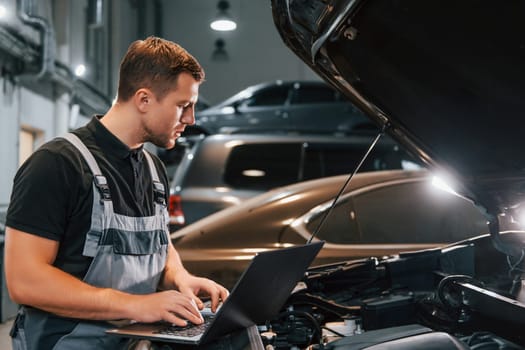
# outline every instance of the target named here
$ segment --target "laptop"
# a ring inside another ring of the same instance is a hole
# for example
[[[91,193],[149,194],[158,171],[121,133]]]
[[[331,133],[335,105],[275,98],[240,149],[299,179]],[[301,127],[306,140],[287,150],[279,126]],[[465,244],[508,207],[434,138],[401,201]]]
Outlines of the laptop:
[[[166,323],[136,323],[121,327],[107,330],[106,334],[124,337],[147,339],[155,341],[198,345],[210,342],[234,331],[263,323],[277,315],[300,279],[301,279],[325,242],[321,241],[304,245],[262,252],[255,256],[234,287],[229,296],[214,315],[209,312],[203,312],[203,316],[206,320],[204,325],[195,325],[194,327],[205,329],[194,335],[193,330],[189,330]]]

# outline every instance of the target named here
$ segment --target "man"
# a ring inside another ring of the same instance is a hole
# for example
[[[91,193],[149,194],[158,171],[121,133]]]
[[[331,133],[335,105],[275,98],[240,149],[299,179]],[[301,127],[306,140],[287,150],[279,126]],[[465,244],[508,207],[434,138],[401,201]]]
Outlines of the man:
[[[198,309],[204,307],[199,295],[210,296],[213,311],[227,296],[227,290],[213,281],[193,276],[185,269],[168,236],[166,207],[168,182],[164,167],[158,158],[142,149],[145,142],[171,149],[186,126],[194,123],[194,108],[204,73],[198,62],[177,44],[158,38],[150,37],[131,44],[121,63],[117,101],[104,116],[94,117],[88,125],[42,146],[21,167],[16,175],[6,223],[5,270],[9,293],[14,302],[23,305],[12,330],[14,349],[96,349],[115,349],[127,346],[121,338],[105,336],[104,331],[112,325],[106,321],[129,320],[141,322],[165,321],[184,326],[187,321],[198,324],[203,322]]]

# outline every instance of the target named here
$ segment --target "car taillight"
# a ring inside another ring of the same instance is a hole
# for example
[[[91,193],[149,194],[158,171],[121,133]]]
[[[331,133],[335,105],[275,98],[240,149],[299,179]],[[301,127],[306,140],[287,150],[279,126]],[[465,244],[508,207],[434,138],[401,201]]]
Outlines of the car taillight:
[[[169,198],[169,216],[170,224],[175,225],[184,225],[185,223],[185,219],[181,204],[181,199],[180,195],[171,194]]]

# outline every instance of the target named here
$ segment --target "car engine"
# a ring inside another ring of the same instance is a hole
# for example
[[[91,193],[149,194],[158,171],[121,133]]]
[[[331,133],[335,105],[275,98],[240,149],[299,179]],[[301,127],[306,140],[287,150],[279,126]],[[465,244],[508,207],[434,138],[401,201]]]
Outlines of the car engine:
[[[523,254],[519,258],[507,256],[493,247],[490,235],[484,235],[439,249],[403,253],[394,256],[343,262],[311,268],[288,300],[280,315],[258,328],[267,349],[521,349],[525,349],[525,289],[523,285]],[[501,235],[501,239],[514,246],[524,246],[525,232],[508,232]]]

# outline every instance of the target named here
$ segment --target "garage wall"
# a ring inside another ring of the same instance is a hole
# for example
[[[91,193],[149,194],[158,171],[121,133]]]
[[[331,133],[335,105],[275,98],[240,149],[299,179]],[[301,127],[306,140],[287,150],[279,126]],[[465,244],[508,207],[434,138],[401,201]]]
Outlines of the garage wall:
[[[22,127],[33,132],[36,136],[34,146],[36,148],[46,141],[67,131],[68,127],[68,98],[51,100],[23,87],[14,85],[4,79],[0,79],[0,84],[5,87],[4,93],[0,94],[0,114],[1,118],[0,123],[0,140],[2,146],[0,150],[0,164],[2,164],[2,175],[0,179],[0,207],[8,203],[12,185],[12,180],[19,165],[19,133]]]
[[[19,123],[18,118],[19,100],[11,85],[2,78],[0,78],[0,84],[5,87],[0,95],[0,163],[2,166],[2,174],[0,177],[0,209],[8,203],[11,190],[12,179],[17,169],[18,155],[18,137]]]
[[[274,25],[269,0],[230,0],[230,15],[238,20],[237,30],[232,32],[214,32],[209,26],[210,21],[217,13],[217,0],[172,1],[166,0],[163,3],[163,33],[166,38],[180,44],[199,60],[206,72],[206,80],[201,87],[201,95],[213,103],[219,102],[244,88],[264,81],[296,79],[320,79],[315,73],[292,53],[284,44]],[[216,39],[224,39],[228,60],[214,60],[212,56]]]

